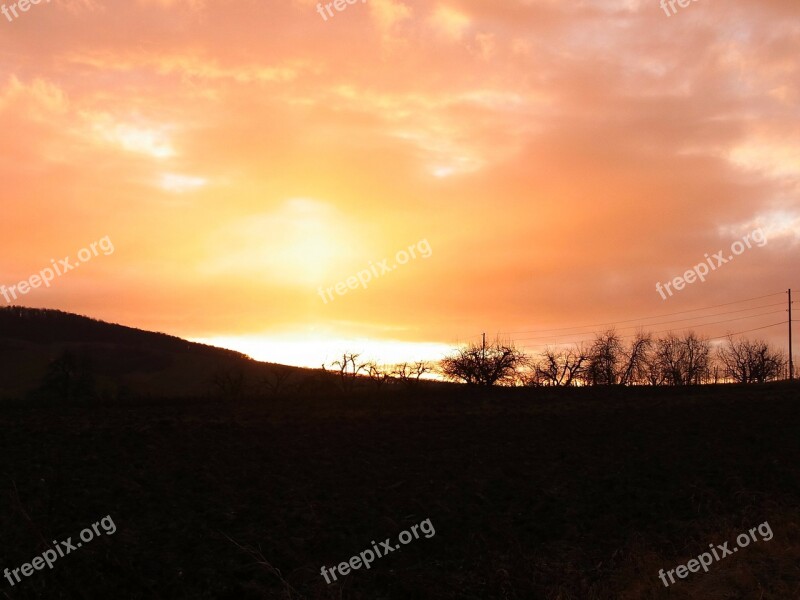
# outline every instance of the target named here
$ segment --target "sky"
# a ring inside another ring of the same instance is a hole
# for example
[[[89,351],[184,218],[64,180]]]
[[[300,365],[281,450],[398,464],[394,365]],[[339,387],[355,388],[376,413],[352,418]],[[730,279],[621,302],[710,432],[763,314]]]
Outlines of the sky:
[[[642,325],[669,320],[640,318],[727,305],[687,315],[702,318],[649,329],[690,326],[709,336],[748,330],[785,347],[785,317],[783,291],[800,286],[800,4],[795,0],[698,0],[673,10],[655,0],[366,0],[327,9],[312,0],[46,0],[0,17],[0,284],[32,283],[28,292],[0,303],[57,309],[242,350],[259,359],[314,367],[343,350],[358,350],[381,361],[437,357],[448,348],[487,333],[530,347],[590,338],[596,324]],[[749,234],[750,245],[700,279],[663,294],[655,289],[689,270]],[[85,248],[85,262],[40,286],[29,279]]]

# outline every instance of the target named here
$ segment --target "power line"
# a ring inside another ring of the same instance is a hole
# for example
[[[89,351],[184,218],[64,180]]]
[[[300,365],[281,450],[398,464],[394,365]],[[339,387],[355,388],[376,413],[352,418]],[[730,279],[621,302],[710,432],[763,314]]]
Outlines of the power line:
[[[707,323],[700,323],[692,325],[691,327],[702,327],[735,321],[760,317],[775,314],[779,314],[786,311],[781,310],[779,311],[772,311],[755,315],[751,315]],[[577,333],[556,335],[555,337],[568,337],[587,334],[592,332],[575,332]],[[549,339],[539,336],[541,337],[525,338],[518,338],[518,341],[528,341],[532,340]],[[660,333],[675,330],[673,328],[652,333]],[[629,335],[619,336],[623,338],[629,337],[633,337],[637,334],[627,334]],[[700,318],[706,318],[714,315],[707,315]]]
[[[737,310],[685,318],[681,319],[651,323],[645,323],[617,328],[621,330],[649,327],[666,324],[709,318],[731,314],[734,314],[764,308],[768,308],[776,306],[783,306],[784,303],[775,303],[771,304]],[[552,336],[539,336],[528,338],[520,338],[525,340],[546,339],[551,339]],[[582,335],[590,332],[576,332],[574,333],[568,333],[560,334],[565,336],[578,335]],[[694,326],[703,326],[703,323],[699,323]],[[760,315],[748,315],[754,317]],[[775,311],[779,313],[784,311]],[[763,313],[767,315],[772,313]]]
[[[720,339],[724,339],[728,337],[728,335],[733,336],[760,330],[766,329],[780,325],[784,325],[788,322],[785,321],[774,324],[756,328],[743,331],[737,332],[724,336],[709,338],[711,340]]]
[[[566,345],[579,345],[592,343],[595,339],[584,339],[550,344],[546,343],[520,344],[521,348],[540,348],[547,347],[551,345],[561,346]],[[782,322],[770,325],[736,332],[722,336],[709,338],[710,340],[723,339],[729,335],[734,336],[753,331],[774,327],[778,325],[785,325],[787,321]],[[675,329],[666,329],[661,331],[647,332],[648,334],[655,335],[666,333],[674,333]],[[630,334],[628,335],[618,336],[622,339],[634,338],[637,334]]]
[[[572,329],[580,329],[606,326],[660,318],[723,307],[784,294],[786,292],[778,292],[761,296],[711,306],[670,313],[630,319],[612,322],[562,328],[519,331],[498,332],[498,334],[509,335],[531,333],[544,333],[558,331],[564,331]],[[703,316],[699,316],[696,318],[703,318]],[[714,315],[704,315],[708,317]]]

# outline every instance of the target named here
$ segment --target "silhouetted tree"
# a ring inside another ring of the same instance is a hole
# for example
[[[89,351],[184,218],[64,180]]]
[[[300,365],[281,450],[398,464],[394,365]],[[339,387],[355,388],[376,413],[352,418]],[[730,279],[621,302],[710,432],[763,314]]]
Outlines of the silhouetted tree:
[[[49,363],[39,391],[39,395],[48,398],[66,401],[79,401],[95,399],[96,395],[95,382],[91,367],[91,361],[86,353],[79,361],[71,350],[65,350],[59,357]]]
[[[650,348],[643,358],[642,367],[642,374],[644,383],[654,386],[658,386],[665,385],[667,381],[667,377],[663,367],[662,363],[656,350],[657,341],[652,343]]]
[[[366,362],[366,369],[367,375],[370,380],[375,386],[378,391],[388,382],[392,379],[390,370],[384,366],[380,365],[373,361]]]
[[[344,352],[340,360],[333,361],[330,365],[338,375],[340,387],[342,391],[351,391],[354,387],[357,379],[361,373],[367,371],[367,363],[359,362],[360,354]],[[322,366],[323,371],[328,372],[325,363]]]
[[[726,345],[719,348],[717,354],[724,368],[726,376],[739,383],[762,383],[773,380],[778,379],[782,374],[787,362],[786,356],[778,350],[774,349],[762,340],[752,341],[742,338],[736,341],[729,335]]]
[[[638,332],[627,348],[623,350],[623,355],[622,366],[619,377],[619,383],[623,385],[631,385],[637,383],[646,383],[648,374],[647,359],[653,344],[651,334],[643,332]]]
[[[434,369],[433,365],[427,361],[417,361],[413,363],[405,362],[394,366],[390,374],[407,387],[417,384],[423,375],[427,373],[432,373]]]
[[[707,339],[701,338],[693,332],[686,333],[681,337],[671,332],[666,336],[656,341],[655,353],[659,368],[663,373],[665,383],[669,385],[694,385],[701,384],[708,377],[710,364],[710,345]]]
[[[293,367],[282,365],[277,365],[270,368],[270,371],[261,379],[260,386],[273,396],[277,396],[283,391],[295,372]]]
[[[540,360],[533,365],[531,376],[528,381],[528,385],[557,386],[567,387],[575,384],[583,378],[587,370],[589,359],[589,352],[581,345],[576,345],[571,348],[553,349],[547,348],[542,354]]]
[[[613,330],[609,330],[596,337],[589,350],[589,362],[586,375],[589,383],[593,385],[613,385],[619,383],[621,364],[624,359],[624,348],[620,336]]]
[[[239,402],[244,398],[246,387],[244,373],[240,370],[219,369],[211,376],[211,386],[215,393],[223,400],[230,402]]]
[[[472,344],[458,349],[454,355],[444,358],[440,363],[440,370],[446,378],[455,381],[462,381],[468,385],[487,386],[512,383],[515,379],[519,368],[526,364],[526,356],[512,345],[496,341],[489,345],[481,345]]]

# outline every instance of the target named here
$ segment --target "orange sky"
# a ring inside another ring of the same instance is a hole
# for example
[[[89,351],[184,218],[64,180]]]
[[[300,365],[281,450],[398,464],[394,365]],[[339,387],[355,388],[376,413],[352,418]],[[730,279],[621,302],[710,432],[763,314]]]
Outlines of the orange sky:
[[[319,365],[321,352],[371,339],[370,351],[384,358],[382,340],[403,341],[394,354],[427,357],[474,334],[556,328],[662,314],[798,288],[800,217],[800,4],[795,0],[699,0],[668,18],[655,0],[487,0],[457,1],[365,0],[323,21],[314,1],[200,0],[55,0],[32,6],[10,22],[0,14],[0,284],[12,285],[107,235],[115,250],[25,295],[17,304],[66,310],[128,325],[222,343],[277,361]],[[750,250],[664,302],[655,289],[759,226],[768,234],[768,245]],[[433,251],[327,303],[317,293],[424,239]],[[786,319],[777,314],[703,329],[716,336]],[[762,334],[782,344],[781,328]]]

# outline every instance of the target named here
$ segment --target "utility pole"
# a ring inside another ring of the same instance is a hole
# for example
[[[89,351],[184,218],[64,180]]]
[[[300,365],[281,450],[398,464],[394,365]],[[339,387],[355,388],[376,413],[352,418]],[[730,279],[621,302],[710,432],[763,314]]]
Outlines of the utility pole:
[[[789,319],[788,317],[789,333],[789,379],[794,381],[793,351],[792,353],[792,292],[790,288],[788,291],[788,311]]]

